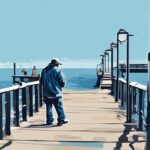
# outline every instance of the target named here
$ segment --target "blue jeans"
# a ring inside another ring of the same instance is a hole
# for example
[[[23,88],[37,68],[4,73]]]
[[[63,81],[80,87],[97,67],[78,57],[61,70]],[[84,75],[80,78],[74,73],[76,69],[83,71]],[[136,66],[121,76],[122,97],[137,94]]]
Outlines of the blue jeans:
[[[54,120],[52,106],[54,105],[55,108],[58,116],[58,122],[64,121],[66,117],[64,111],[63,106],[63,102],[62,97],[58,97],[58,98],[49,99],[45,99],[46,107],[46,112],[47,124],[50,123],[52,123]]]

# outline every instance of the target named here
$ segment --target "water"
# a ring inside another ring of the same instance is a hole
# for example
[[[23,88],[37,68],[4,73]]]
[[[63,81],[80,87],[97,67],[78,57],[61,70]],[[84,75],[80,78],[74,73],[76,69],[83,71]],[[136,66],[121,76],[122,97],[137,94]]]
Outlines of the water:
[[[130,73],[130,81],[135,81],[141,83],[139,84],[147,85],[148,79],[148,74],[146,73]]]
[[[92,89],[95,84],[97,77],[96,78],[96,73],[95,69],[64,69],[64,73],[65,73],[67,79],[67,83],[65,88],[68,89],[76,89],[81,90]]]
[[[96,69],[63,69],[64,72],[67,80],[67,83],[65,89],[82,90],[92,89],[96,81]],[[12,81],[13,69],[9,68],[0,68],[0,88],[9,87],[7,86],[12,86]],[[130,73],[130,81],[135,81],[145,85],[147,85],[147,73]],[[21,75],[21,70],[23,69],[17,68],[16,70],[16,74],[19,75]],[[28,75],[31,75],[32,69],[27,69]],[[41,70],[42,69],[37,69],[37,73],[40,74]]]
[[[67,80],[67,85],[66,83],[65,89],[83,90],[92,89],[95,84],[96,80],[96,69],[63,69],[63,71],[65,75]],[[9,87],[7,86],[12,86],[12,81],[13,69],[9,68],[0,68],[0,88]],[[16,73],[16,75],[21,75],[21,70],[23,70],[19,68],[19,69],[17,68]],[[27,69],[28,75],[31,75],[32,69]],[[41,70],[42,69],[37,69],[37,73],[40,74]]]

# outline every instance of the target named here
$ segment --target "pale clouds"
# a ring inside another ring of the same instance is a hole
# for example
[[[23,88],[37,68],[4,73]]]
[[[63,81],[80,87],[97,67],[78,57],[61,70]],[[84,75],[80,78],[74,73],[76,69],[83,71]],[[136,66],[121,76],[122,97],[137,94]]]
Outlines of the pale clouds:
[[[81,60],[77,59],[79,60],[74,60],[66,58],[61,60],[60,60],[63,65],[62,64],[62,68],[96,68],[96,66],[99,62],[99,60],[83,60],[79,59]],[[33,65],[37,66],[38,68],[42,68],[49,64],[51,62],[49,61],[34,61],[36,62],[32,62],[32,66],[31,65],[30,63],[25,65],[27,65],[27,67],[32,67]]]
[[[96,68],[96,65],[100,63],[100,60],[73,60],[66,58],[61,60],[59,61],[61,61],[63,65],[62,64],[62,68]],[[48,60],[45,60],[41,61],[32,61],[20,62],[16,62],[16,67],[19,68],[33,68],[31,67],[36,66],[38,68],[43,68],[49,64],[51,62]],[[0,68],[13,68],[13,62],[3,62],[5,63],[0,63]]]
[[[99,59],[91,60],[93,59],[87,60],[89,59],[78,59],[74,60],[67,58],[60,60],[63,65],[62,64],[62,68],[96,68],[97,64],[100,64],[101,62],[101,60]],[[20,62],[16,62],[16,67],[19,68],[33,68],[31,67],[36,66],[38,68],[43,68],[49,64],[51,62],[48,60],[44,60],[40,61],[32,61]],[[13,68],[13,62],[7,62],[1,63],[0,61],[0,68]],[[138,59],[136,60],[130,60],[130,63],[133,64],[141,63],[146,64],[147,62],[147,60],[142,59]],[[126,60],[122,60],[124,59],[120,60],[119,59],[119,63],[126,63]],[[114,60],[114,66],[116,66],[116,62]]]
[[[2,62],[4,63],[0,62],[0,68],[11,68],[13,63],[9,62]]]

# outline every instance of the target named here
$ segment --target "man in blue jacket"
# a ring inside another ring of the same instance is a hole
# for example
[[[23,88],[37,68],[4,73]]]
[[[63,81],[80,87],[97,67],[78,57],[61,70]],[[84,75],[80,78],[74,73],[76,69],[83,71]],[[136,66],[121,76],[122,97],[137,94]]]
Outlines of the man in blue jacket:
[[[47,125],[53,125],[54,120],[52,106],[54,105],[55,108],[58,116],[58,121],[57,125],[60,126],[66,123],[68,123],[68,120],[64,119],[66,118],[64,111],[63,104],[62,93],[62,89],[65,85],[65,83],[66,83],[64,74],[60,68],[59,69],[59,65],[62,65],[59,60],[58,58],[53,58],[48,66],[43,69],[41,73],[40,84],[42,85],[43,91],[43,95],[44,101],[46,104],[46,109]]]

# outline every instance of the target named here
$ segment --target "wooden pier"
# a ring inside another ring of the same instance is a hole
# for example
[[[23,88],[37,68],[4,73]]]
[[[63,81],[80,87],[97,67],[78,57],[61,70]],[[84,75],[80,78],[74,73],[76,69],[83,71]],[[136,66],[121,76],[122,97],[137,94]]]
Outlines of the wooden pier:
[[[29,121],[20,123],[20,127],[16,127],[12,128],[12,134],[9,136],[5,136],[3,141],[9,141],[11,144],[3,149],[8,150],[26,150],[28,149],[35,150],[92,150],[96,149],[103,150],[128,150],[132,149],[139,150],[144,150],[145,144],[145,133],[141,131],[136,130],[137,126],[138,125],[134,123],[128,124],[125,123],[126,117],[125,109],[121,108],[120,103],[116,103],[113,96],[111,96],[109,90],[105,90],[95,89],[96,90],[84,91],[64,91],[64,104],[66,115],[70,122],[62,126],[58,127],[56,125],[52,126],[45,126],[45,105],[39,109],[39,112],[35,113],[33,117],[28,117],[27,120]]]
[[[147,73],[148,71],[148,65],[146,64],[129,64],[129,67],[130,73]],[[120,70],[123,74],[124,73],[126,72],[126,65],[124,64],[120,64]]]

